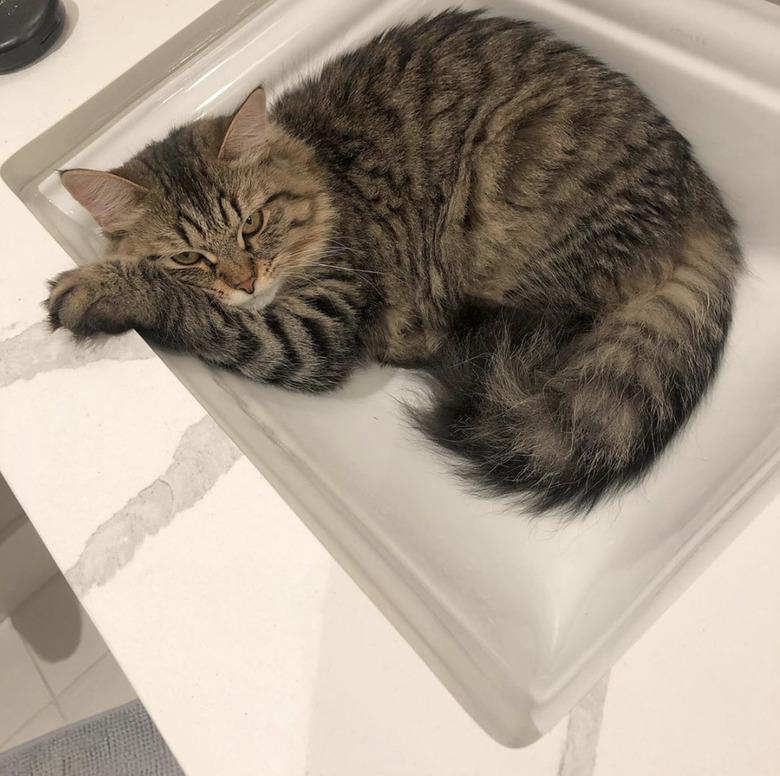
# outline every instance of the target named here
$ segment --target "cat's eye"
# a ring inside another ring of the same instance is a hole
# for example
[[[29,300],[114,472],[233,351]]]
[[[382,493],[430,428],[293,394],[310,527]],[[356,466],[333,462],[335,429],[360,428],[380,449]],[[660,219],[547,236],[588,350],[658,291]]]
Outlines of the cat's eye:
[[[172,258],[176,263],[187,266],[189,265],[193,265],[200,261],[204,257],[201,253],[193,251],[186,251],[173,256]]]
[[[264,222],[263,211],[258,209],[249,216],[243,223],[241,229],[242,236],[251,236],[258,233],[262,229]]]

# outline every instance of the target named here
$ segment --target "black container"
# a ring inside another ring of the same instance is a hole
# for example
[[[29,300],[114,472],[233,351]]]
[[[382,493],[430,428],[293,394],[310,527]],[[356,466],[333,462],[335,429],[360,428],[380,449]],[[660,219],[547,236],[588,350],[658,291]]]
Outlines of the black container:
[[[60,0],[0,0],[0,74],[16,70],[37,60],[53,46],[64,29],[65,17],[65,10]]]

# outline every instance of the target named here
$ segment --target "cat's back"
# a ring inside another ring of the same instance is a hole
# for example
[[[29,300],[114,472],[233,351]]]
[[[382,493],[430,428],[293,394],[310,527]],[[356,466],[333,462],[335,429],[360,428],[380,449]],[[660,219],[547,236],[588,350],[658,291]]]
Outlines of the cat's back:
[[[489,17],[480,12],[449,11],[390,29],[360,47],[330,60],[319,73],[282,95],[274,107],[274,118],[295,135],[322,147],[340,140],[341,148],[363,153],[385,137],[403,141],[399,151],[421,150],[431,156],[458,148],[465,128],[486,119],[490,113],[512,102],[515,121],[554,104],[564,120],[578,121],[584,129],[607,131],[610,118],[617,124],[628,115],[635,124],[658,116],[649,101],[627,77],[610,69],[578,47],[558,39],[552,32],[534,23],[501,17]]]

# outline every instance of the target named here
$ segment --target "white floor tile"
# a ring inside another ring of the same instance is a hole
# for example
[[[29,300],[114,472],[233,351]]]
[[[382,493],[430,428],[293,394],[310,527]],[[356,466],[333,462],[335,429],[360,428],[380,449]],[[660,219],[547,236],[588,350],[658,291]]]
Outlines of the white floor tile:
[[[53,700],[21,638],[12,626],[11,619],[0,622],[0,742],[4,741],[14,734],[36,714]]]
[[[53,731],[65,725],[65,720],[55,705],[52,703],[47,706],[37,714],[20,730],[4,743],[0,747],[0,751],[4,751],[15,747]]]
[[[123,704],[135,698],[135,693],[111,654],[106,654],[69,687],[59,694],[57,699],[67,722],[73,723]]]
[[[17,520],[0,534],[0,620],[11,614],[27,599],[58,572],[55,564],[44,544],[30,522],[24,517]]]
[[[107,652],[107,647],[81,606],[62,575],[58,574],[16,609],[12,616],[14,626],[30,648],[31,652],[53,694],[57,695],[70,685]]]

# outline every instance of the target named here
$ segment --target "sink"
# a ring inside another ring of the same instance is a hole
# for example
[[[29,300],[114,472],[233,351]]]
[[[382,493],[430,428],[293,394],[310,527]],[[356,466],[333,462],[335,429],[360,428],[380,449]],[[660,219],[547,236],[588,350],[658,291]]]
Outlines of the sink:
[[[505,503],[468,494],[443,456],[427,445],[408,423],[400,402],[423,391],[413,375],[388,369],[367,369],[331,396],[302,396],[247,381],[184,356],[157,352],[404,636],[475,720],[501,743],[526,746],[552,727],[780,490],[780,263],[778,259],[780,174],[780,8],[757,0],[642,0],[629,4],[613,0],[499,0],[487,4],[492,12],[540,21],[635,78],[690,140],[736,216],[750,271],[739,291],[735,323],[722,372],[697,415],[644,482],[616,501],[601,504],[584,520],[562,525],[554,515],[532,521]],[[313,0],[280,0],[262,5],[226,0],[12,157],[2,168],[3,178],[78,264],[99,258],[102,240],[93,222],[63,191],[54,170],[74,166],[112,168],[177,122],[234,109],[254,86],[263,82],[270,98],[335,52],[350,47],[395,22],[449,7],[449,0],[354,0],[324,5]]]

